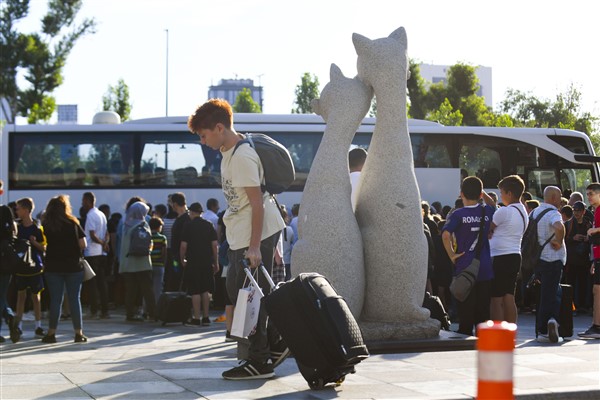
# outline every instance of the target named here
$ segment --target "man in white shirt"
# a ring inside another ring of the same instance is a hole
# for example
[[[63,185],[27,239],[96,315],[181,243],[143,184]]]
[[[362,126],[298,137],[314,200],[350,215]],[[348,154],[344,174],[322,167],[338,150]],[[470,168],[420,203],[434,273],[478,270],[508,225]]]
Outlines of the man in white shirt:
[[[188,119],[188,126],[191,132],[199,136],[202,144],[220,151],[223,157],[221,163],[221,173],[223,193],[227,201],[227,209],[223,218],[226,228],[226,235],[230,248],[228,252],[229,266],[226,281],[227,292],[233,304],[236,303],[238,291],[244,285],[245,275],[242,262],[247,259],[251,268],[257,268],[262,262],[270,274],[272,270],[275,249],[281,231],[285,226],[277,205],[272,196],[262,192],[261,185],[264,181],[264,172],[262,164],[255,150],[247,143],[238,145],[243,138],[233,128],[233,113],[230,104],[221,99],[211,99],[197,109]],[[270,326],[264,307],[261,304],[255,333],[249,336],[249,358],[241,365],[222,373],[223,378],[233,380],[262,379],[274,376],[274,368],[280,364],[290,352],[281,340],[274,344],[270,339],[274,338],[274,327]],[[258,274],[263,292],[268,293],[270,289],[262,274]]]
[[[352,208],[355,209],[358,184],[360,175],[361,172],[367,157],[367,151],[362,148],[358,147],[351,150],[348,155],[349,167],[350,180],[352,189],[351,196],[351,200]]]
[[[203,214],[202,217],[212,223],[216,231],[217,230],[219,217],[217,215],[220,207],[217,199],[211,198],[206,201],[206,210]]]
[[[109,238],[106,216],[95,206],[96,200],[94,193],[90,192],[84,192],[82,199],[82,206],[86,213],[86,220],[84,229],[87,240],[87,246],[84,251],[84,256],[94,271],[97,276],[86,282],[89,291],[90,309],[90,318],[98,318],[98,299],[100,303],[100,318],[109,318],[108,309],[108,296],[106,282],[106,269],[108,260],[107,256],[108,252]]]

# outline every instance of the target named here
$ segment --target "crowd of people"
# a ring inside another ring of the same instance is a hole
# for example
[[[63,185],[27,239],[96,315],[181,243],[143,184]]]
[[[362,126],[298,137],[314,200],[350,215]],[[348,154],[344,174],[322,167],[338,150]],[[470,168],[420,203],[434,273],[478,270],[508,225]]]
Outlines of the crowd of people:
[[[123,214],[111,211],[107,205],[96,206],[96,196],[91,192],[83,193],[79,219],[73,215],[69,197],[61,194],[50,199],[38,221],[32,217],[35,207],[31,198],[18,199],[12,206],[1,206],[0,239],[21,238],[29,241],[35,265],[25,273],[14,273],[16,290],[15,313],[7,305],[7,294],[12,275],[0,270],[0,310],[9,327],[11,341],[18,342],[22,336],[24,306],[30,293],[35,319],[34,333],[45,343],[56,343],[56,328],[61,319],[72,319],[75,342],[87,342],[83,329],[83,319],[110,319],[111,303],[125,305],[127,323],[160,320],[158,301],[164,291],[186,291],[193,301],[189,325],[210,325],[209,312],[210,301],[226,313],[218,319],[227,323],[226,340],[231,340],[230,329],[238,291],[244,284],[243,262],[254,268],[263,264],[276,281],[291,279],[291,256],[298,233],[299,204],[292,205],[290,217],[285,206],[280,207],[274,198],[260,189],[265,175],[254,147],[238,145],[241,138],[233,128],[233,116],[230,104],[215,98],[197,108],[187,121],[190,131],[199,136],[201,143],[222,152],[222,185],[227,207],[222,211],[217,199],[207,199],[205,208],[198,202],[187,205],[185,193],[179,192],[168,195],[166,204],[151,205],[138,196],[128,200]],[[442,206],[441,202],[422,203],[423,227],[429,242],[428,278],[424,289],[439,296],[458,326],[458,333],[473,335],[476,324],[491,319],[517,322],[518,310],[536,309],[538,341],[558,342],[559,283],[573,284],[576,293],[574,303],[579,313],[593,312],[593,325],[579,336],[600,339],[600,273],[596,273],[600,250],[600,212],[591,212],[600,208],[600,183],[587,186],[587,206],[581,193],[573,192],[566,199],[558,186],[545,187],[542,203],[533,200],[519,175],[511,175],[499,180],[499,195],[484,192],[482,180],[469,175],[461,181],[460,196],[453,206]],[[240,365],[224,372],[225,380],[268,378],[289,352],[261,305],[255,332],[249,338],[248,358]],[[521,270],[521,242],[529,224],[536,217],[538,221],[538,241],[546,243],[531,278]],[[449,287],[453,277],[467,267],[476,256],[480,262],[478,277],[473,289],[464,301],[458,301],[450,294]],[[350,178],[354,192],[367,152],[359,148],[349,152]],[[85,282],[81,264],[83,256],[95,273],[95,277]],[[42,311],[45,295],[49,306],[47,332],[42,325]],[[83,287],[89,311],[84,315],[81,301]],[[265,293],[271,289],[260,274],[259,283]],[[531,294],[532,281],[539,284],[539,296]],[[151,239],[143,241],[145,231]]]
[[[504,177],[498,184],[500,199],[494,192],[486,193],[479,177],[469,176],[462,180],[459,197],[453,208],[434,202],[431,206],[426,202],[422,203],[425,232],[430,233],[433,244],[430,248],[430,267],[426,289],[439,297],[454,321],[458,320],[458,332],[471,336],[477,324],[489,319],[516,322],[519,311],[536,313],[536,335],[539,342],[559,342],[563,339],[558,334],[561,291],[560,284],[572,285],[575,293],[573,303],[577,315],[593,314],[593,324],[587,331],[578,334],[585,338],[600,338],[599,274],[595,273],[600,247],[594,245],[600,224],[600,216],[593,213],[600,204],[600,183],[591,183],[586,190],[589,207],[585,204],[581,193],[572,191],[566,199],[558,186],[545,187],[542,203],[533,199],[518,175]],[[466,268],[476,256],[478,244],[480,267],[476,282],[468,297],[463,301],[456,300],[449,291],[452,278]],[[521,249],[523,237],[531,221],[537,219],[537,241],[543,246],[538,262],[532,272],[521,269]]]

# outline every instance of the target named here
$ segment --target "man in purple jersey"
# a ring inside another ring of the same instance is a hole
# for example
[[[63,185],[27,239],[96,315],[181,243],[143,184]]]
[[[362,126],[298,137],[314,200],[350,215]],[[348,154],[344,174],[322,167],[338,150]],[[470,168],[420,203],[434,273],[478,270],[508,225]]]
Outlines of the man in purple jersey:
[[[475,256],[482,215],[486,215],[483,227],[479,274],[475,285],[464,302],[457,302],[457,308],[459,320],[459,327],[458,332],[467,335],[473,335],[473,327],[479,323],[488,320],[490,316],[491,281],[493,274],[488,235],[493,214],[496,209],[496,205],[493,199],[483,191],[483,185],[481,180],[473,175],[462,180],[460,197],[463,201],[464,207],[456,210],[449,216],[446,224],[443,229],[442,238],[445,250],[455,266],[454,276],[458,274],[468,266]],[[482,197],[487,205],[480,204]],[[453,238],[457,243],[454,247]]]

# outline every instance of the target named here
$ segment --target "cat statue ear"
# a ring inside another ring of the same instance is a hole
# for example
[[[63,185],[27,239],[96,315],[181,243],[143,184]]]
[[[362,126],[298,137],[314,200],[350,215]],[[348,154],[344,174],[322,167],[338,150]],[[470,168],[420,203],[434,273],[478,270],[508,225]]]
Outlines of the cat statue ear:
[[[366,37],[357,33],[353,33],[352,38],[353,43],[356,50],[357,54],[361,53],[372,41]]]
[[[390,34],[389,37],[390,38],[397,40],[402,44],[404,48],[407,48],[407,36],[404,27],[400,27]]]
[[[342,78],[344,78],[343,72],[341,70],[335,63],[332,63],[330,69],[330,80],[333,81]]]
[[[322,115],[321,111],[320,102],[319,98],[315,98],[317,99],[312,99],[310,104],[313,112],[318,115]]]

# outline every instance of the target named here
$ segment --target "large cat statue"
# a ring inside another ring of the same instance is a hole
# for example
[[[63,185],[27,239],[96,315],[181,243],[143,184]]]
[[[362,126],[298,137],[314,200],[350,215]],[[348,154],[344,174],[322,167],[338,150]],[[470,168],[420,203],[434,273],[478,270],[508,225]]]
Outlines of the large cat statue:
[[[423,230],[419,192],[414,171],[411,143],[409,136],[406,105],[408,72],[407,39],[404,28],[399,28],[386,38],[371,40],[359,34],[353,34],[353,41],[358,57],[357,64],[358,76],[364,84],[373,88],[377,101],[377,119],[366,162],[361,173],[355,212],[363,241],[366,281],[365,300],[360,324],[366,339],[379,340],[433,337],[439,335],[439,322],[429,318],[429,311],[422,307],[426,282],[428,249]]]
[[[348,166],[348,152],[354,136],[371,103],[372,91],[357,78],[351,79],[344,76],[342,71],[333,63],[330,69],[330,81],[324,88],[319,99],[315,99],[311,104],[314,112],[322,116],[326,123],[324,135],[310,170],[303,193],[298,219],[299,240],[294,244],[291,262],[293,275],[303,272],[319,272],[328,278],[339,293],[345,298],[351,311],[357,319],[360,315],[363,305],[365,281],[365,274],[361,234],[351,204],[351,189]]]

